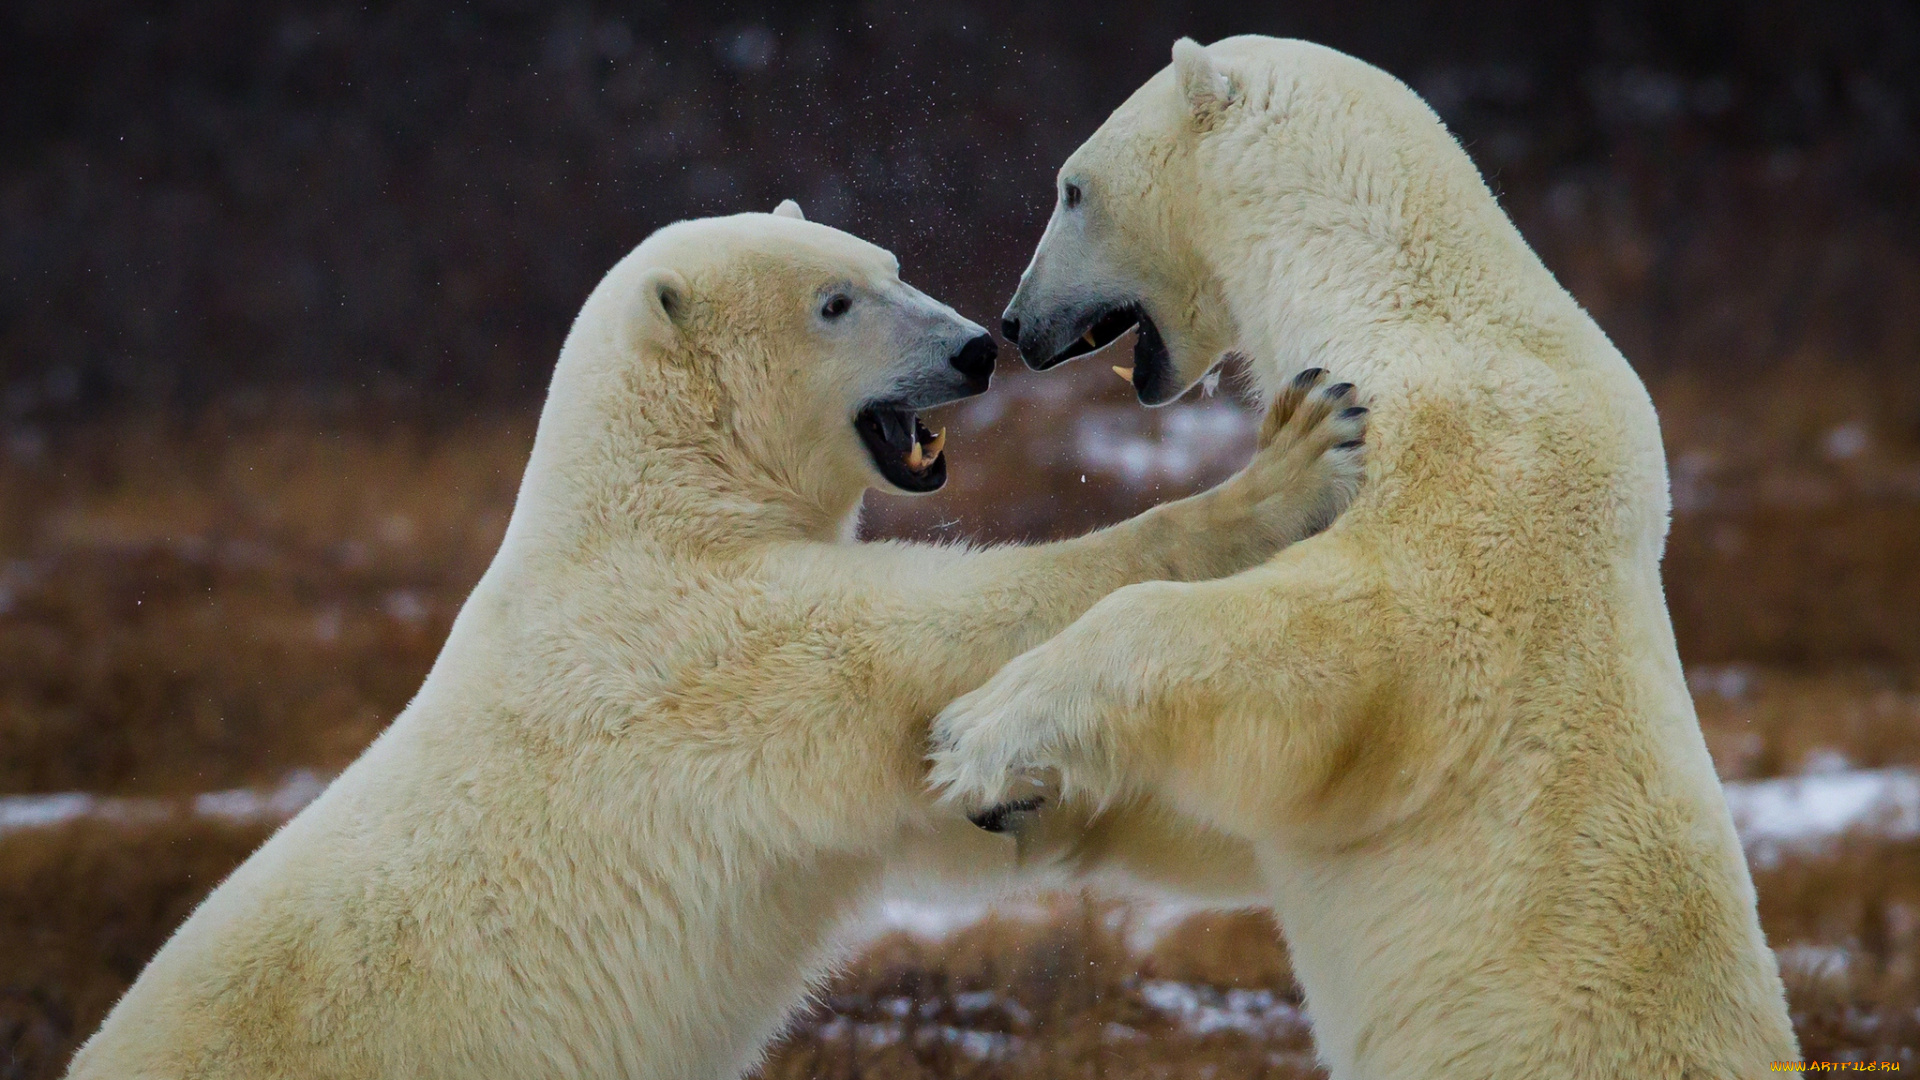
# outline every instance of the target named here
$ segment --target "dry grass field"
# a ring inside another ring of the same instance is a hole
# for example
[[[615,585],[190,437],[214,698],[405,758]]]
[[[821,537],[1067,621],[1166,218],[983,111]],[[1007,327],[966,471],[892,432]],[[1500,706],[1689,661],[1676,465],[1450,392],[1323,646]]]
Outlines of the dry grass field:
[[[337,770],[407,701],[503,529],[533,428],[530,413],[488,415],[430,425],[316,403],[252,413],[240,405],[187,422],[128,419],[57,429],[13,428],[0,458],[0,794],[83,792],[164,800],[277,781],[294,769]],[[1888,390],[1863,369],[1785,364],[1745,381],[1673,375],[1653,380],[1674,464],[1677,507],[1667,574],[1672,604],[1709,744],[1727,780],[1920,763],[1920,411],[1912,388]],[[1315,1076],[1307,1027],[1279,937],[1264,915],[1241,913],[1198,917],[1143,944],[1122,907],[1062,897],[1050,918],[991,920],[937,940],[895,933],[869,943],[804,1013],[763,1069],[769,1077]],[[265,835],[266,824],[179,817],[0,829],[0,1080],[52,1076],[189,908]],[[1146,414],[1097,361],[1045,379],[1011,373],[991,395],[954,412],[952,487],[933,499],[872,498],[869,533],[924,538],[1038,539],[1077,531],[1211,482],[1246,453],[1248,418],[1225,394]],[[1788,971],[1796,1021],[1808,1058],[1920,1061],[1920,842],[1865,832],[1821,848],[1792,851],[1756,869],[1763,919]]]

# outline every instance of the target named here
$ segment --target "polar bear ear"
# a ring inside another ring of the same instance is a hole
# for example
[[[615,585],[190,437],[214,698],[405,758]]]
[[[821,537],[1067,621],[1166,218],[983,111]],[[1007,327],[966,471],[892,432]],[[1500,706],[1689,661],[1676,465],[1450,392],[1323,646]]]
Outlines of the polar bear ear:
[[[1195,124],[1204,130],[1232,102],[1234,88],[1231,79],[1215,66],[1203,47],[1190,38],[1182,37],[1172,47],[1172,58],[1177,83],[1186,101]]]
[[[792,199],[786,199],[777,205],[772,214],[776,216],[798,220],[805,220],[803,213],[797,202]]]
[[[641,280],[639,294],[635,302],[634,334],[637,339],[669,346],[676,340],[690,313],[691,294],[687,281],[680,273],[669,268],[656,267],[647,271]]]

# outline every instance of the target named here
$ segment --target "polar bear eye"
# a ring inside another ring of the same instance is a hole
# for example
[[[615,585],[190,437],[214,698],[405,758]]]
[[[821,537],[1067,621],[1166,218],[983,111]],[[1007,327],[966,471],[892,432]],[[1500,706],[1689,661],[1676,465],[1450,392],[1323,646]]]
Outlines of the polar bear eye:
[[[844,314],[851,306],[851,298],[843,293],[836,293],[828,299],[823,305],[820,312],[823,318],[834,319]]]
[[[1064,186],[1064,201],[1066,208],[1071,209],[1077,208],[1082,199],[1082,190],[1077,184],[1069,183]]]

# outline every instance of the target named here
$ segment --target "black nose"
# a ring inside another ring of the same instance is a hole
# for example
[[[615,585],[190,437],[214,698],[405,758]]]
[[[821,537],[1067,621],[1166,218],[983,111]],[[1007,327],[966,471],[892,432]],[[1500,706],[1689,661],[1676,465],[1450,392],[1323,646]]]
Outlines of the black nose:
[[[1001,326],[1003,339],[1018,346],[1019,341],[1020,323],[1018,319],[1008,317],[1002,319]]]
[[[986,388],[995,364],[997,353],[997,345],[990,335],[983,333],[971,339],[955,354],[950,358],[950,362],[973,386],[977,392]]]

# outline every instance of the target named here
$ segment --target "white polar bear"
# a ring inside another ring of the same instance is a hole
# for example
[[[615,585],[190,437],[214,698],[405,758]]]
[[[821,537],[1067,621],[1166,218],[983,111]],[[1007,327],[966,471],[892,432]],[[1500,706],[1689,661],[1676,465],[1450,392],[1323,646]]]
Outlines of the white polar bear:
[[[1007,330],[1035,368],[1081,354],[1140,324],[1131,377],[1144,403],[1169,401],[1232,349],[1253,357],[1257,384],[1270,395],[1306,364],[1360,374],[1375,409],[1367,488],[1331,530],[1238,577],[1202,583],[1150,583],[1124,588],[936,718],[936,779],[957,800],[990,805],[1023,775],[1056,769],[1066,789],[1121,801],[1141,792],[1254,846],[1310,1005],[1320,1052],[1336,1078],[1752,1077],[1797,1054],[1776,966],[1757,921],[1752,883],[1683,681],[1658,572],[1670,510],[1662,445],[1652,403],[1627,362],[1532,253],[1441,121],[1401,82],[1359,61],[1309,43],[1240,36],[1204,49],[1190,41],[1064,163],[1053,217],[1007,313]]]
[[[75,1078],[626,1077],[710,1080],[743,1072],[830,957],[837,924],[871,897],[890,866],[945,868],[956,879],[1004,868],[1011,845],[934,806],[924,791],[925,722],[946,703],[1122,585],[1153,578],[1200,579],[1237,571],[1324,525],[1349,498],[1362,468],[1347,386],[1296,395],[1271,414],[1254,463],[1219,488],[1068,543],[984,549],[851,542],[851,523],[866,487],[932,491],[945,478],[944,438],[927,432],[916,411],[985,390],[996,348],[980,328],[901,282],[888,252],[812,222],[786,203],[777,212],[669,225],[615,266],[586,302],[562,350],[513,517],[497,557],[466,603],[418,696],[358,762],[219,887],[165,946],[72,1065]]]

